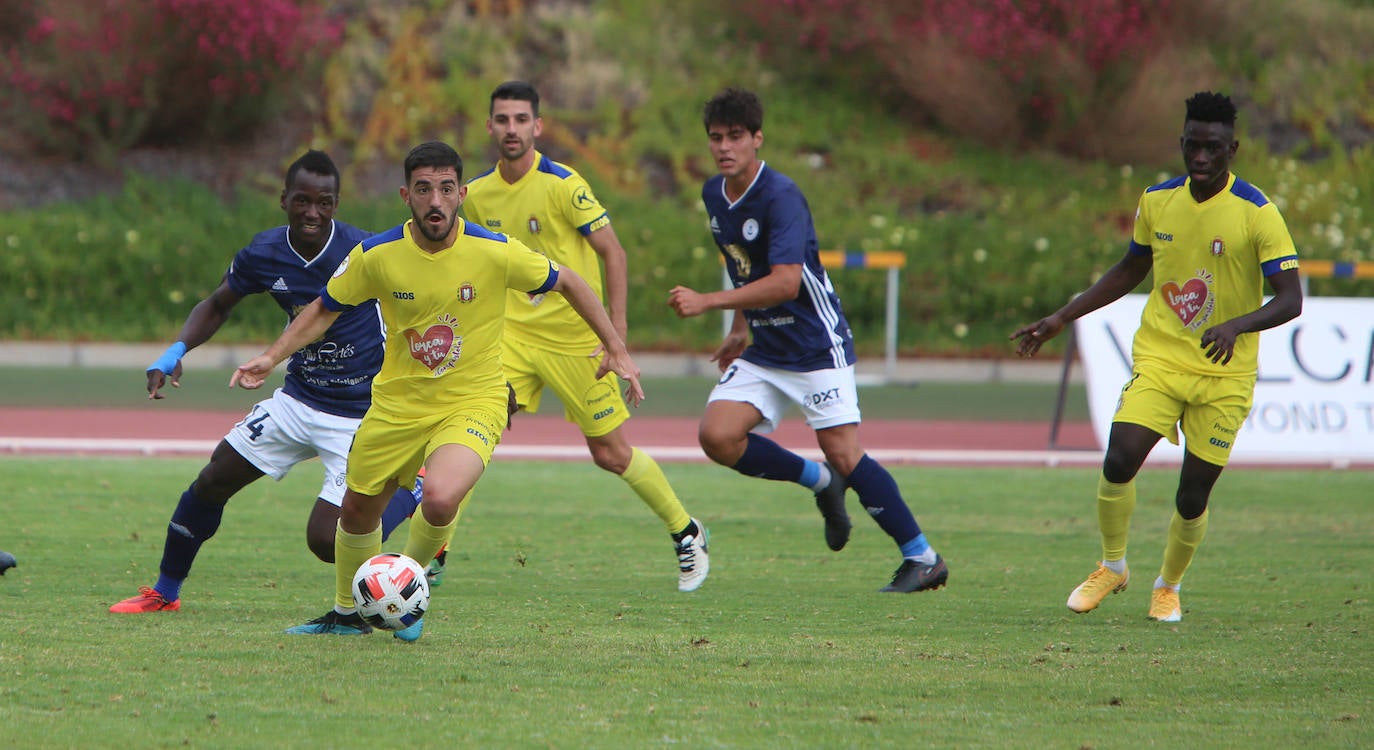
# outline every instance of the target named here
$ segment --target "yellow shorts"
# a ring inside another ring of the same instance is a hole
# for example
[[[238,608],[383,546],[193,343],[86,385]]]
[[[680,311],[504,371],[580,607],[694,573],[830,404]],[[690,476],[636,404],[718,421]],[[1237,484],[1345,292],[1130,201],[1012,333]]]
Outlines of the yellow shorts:
[[[1218,377],[1163,372],[1157,367],[1134,369],[1132,377],[1123,388],[1113,421],[1140,425],[1159,433],[1175,444],[1179,444],[1178,427],[1181,423],[1187,452],[1217,466],[1226,466],[1239,429],[1251,410],[1256,377]]]
[[[537,413],[544,387],[550,388],[564,405],[565,418],[578,426],[586,437],[605,436],[629,419],[629,411],[621,393],[620,381],[614,373],[608,373],[598,381],[595,375],[601,359],[578,355],[569,355],[523,346],[508,346],[502,351],[505,374],[515,391],[518,403],[530,413]]]
[[[401,487],[411,487],[419,469],[430,454],[441,445],[456,444],[468,447],[487,465],[506,425],[507,417],[507,397],[504,385],[498,392],[468,398],[461,404],[422,419],[398,418],[369,409],[354,436],[348,459],[347,486],[354,491],[371,496],[381,493],[392,479]]]

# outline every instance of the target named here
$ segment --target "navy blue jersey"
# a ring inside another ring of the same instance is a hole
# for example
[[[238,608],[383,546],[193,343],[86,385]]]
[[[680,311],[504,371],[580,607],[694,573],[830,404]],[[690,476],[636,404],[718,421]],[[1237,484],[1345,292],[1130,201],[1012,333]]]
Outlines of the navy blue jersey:
[[[809,205],[799,188],[790,178],[761,164],[753,183],[734,204],[725,195],[724,177],[718,174],[705,182],[702,195],[714,240],[724,255],[729,277],[736,288],[769,275],[774,264],[799,264],[803,267],[798,297],[771,308],[743,310],[751,331],[751,343],[742,354],[743,359],[764,367],[803,372],[849,366],[856,362],[851,329],[818,255],[818,245]]]
[[[376,301],[370,301],[344,310],[320,339],[295,352],[289,360],[283,391],[320,412],[360,419],[370,406],[372,378],[382,366],[385,333]],[[319,295],[338,266],[356,244],[373,234],[336,220],[324,250],[308,262],[291,247],[286,225],[258,233],[248,245],[237,253],[225,278],[230,288],[241,297],[266,291],[288,315],[288,322]]]

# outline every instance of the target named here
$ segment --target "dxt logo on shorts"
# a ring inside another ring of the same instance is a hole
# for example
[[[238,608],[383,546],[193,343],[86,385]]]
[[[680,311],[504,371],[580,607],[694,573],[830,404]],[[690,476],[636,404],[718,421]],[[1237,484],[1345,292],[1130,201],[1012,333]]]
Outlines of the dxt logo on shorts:
[[[802,402],[803,406],[817,406],[830,401],[838,401],[840,397],[838,388],[833,388],[827,391],[810,394],[804,397]]]

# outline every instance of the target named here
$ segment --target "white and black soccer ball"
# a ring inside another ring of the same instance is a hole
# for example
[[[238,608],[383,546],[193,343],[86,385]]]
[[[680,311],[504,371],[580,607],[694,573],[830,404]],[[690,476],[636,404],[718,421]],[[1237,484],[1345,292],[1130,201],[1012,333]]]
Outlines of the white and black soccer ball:
[[[382,553],[367,560],[355,573],[351,587],[353,599],[358,612],[369,625],[382,630],[393,631],[405,629],[422,618],[426,611],[430,600],[430,590],[424,567],[410,557],[396,553]]]

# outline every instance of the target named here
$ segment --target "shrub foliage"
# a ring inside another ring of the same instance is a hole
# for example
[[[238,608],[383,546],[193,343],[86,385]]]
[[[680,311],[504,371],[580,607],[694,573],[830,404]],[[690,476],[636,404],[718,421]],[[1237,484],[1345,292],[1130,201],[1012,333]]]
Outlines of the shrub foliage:
[[[251,132],[276,114],[285,96],[298,94],[300,78],[339,36],[339,24],[328,19],[319,5],[309,0],[149,0],[140,3],[117,0],[41,0],[29,8],[9,12],[23,29],[0,38],[0,78],[7,84],[0,91],[11,132],[44,151],[63,156],[107,162],[124,149],[142,145],[174,145],[205,140],[230,139]]]

